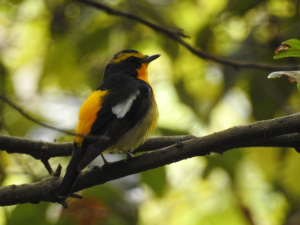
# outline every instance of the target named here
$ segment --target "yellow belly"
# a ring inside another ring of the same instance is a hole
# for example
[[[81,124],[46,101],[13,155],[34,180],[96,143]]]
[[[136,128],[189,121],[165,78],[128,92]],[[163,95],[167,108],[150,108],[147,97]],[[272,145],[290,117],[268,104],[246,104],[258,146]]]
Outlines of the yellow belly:
[[[118,141],[103,152],[103,154],[112,153],[121,153],[130,152],[134,151],[137,147],[144,143],[146,140],[155,129],[156,127],[159,115],[157,105],[154,99],[151,101],[151,105],[147,114],[144,118],[140,121],[131,129],[121,137]]]

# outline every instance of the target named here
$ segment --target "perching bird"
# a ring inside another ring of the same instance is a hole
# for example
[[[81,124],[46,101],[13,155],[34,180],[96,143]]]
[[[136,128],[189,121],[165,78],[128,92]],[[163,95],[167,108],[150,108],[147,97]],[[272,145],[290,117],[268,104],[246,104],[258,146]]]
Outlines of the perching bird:
[[[146,140],[149,135],[153,132],[156,126],[159,115],[153,89],[149,83],[147,69],[149,63],[159,57],[159,54],[148,56],[134,50],[123,50],[114,55],[112,59],[106,64],[102,83],[89,97],[83,104],[79,111],[79,120],[75,133],[83,136],[75,136],[72,156],[68,166],[66,174],[58,191],[58,195],[63,197],[68,195],[72,188],[80,172],[93,160],[102,153],[114,152],[115,153],[128,153],[133,151]]]

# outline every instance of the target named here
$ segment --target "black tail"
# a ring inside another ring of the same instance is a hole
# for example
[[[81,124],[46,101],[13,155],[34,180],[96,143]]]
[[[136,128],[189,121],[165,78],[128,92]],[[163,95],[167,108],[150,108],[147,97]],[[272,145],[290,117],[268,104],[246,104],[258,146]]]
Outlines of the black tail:
[[[67,196],[71,190],[80,172],[79,172],[77,168],[80,161],[83,157],[84,153],[81,148],[75,147],[74,148],[72,156],[72,157],[67,168],[67,171],[60,186],[58,193],[59,196]]]

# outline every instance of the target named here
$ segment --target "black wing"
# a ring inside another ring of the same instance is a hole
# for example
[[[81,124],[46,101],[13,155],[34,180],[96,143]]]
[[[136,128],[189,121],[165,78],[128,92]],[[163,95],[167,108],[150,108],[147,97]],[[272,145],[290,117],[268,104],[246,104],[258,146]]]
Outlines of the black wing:
[[[101,108],[97,114],[97,118],[91,128],[90,134],[88,135],[95,136],[100,136],[105,137],[98,140],[92,139],[88,140],[90,145],[86,151],[82,159],[78,165],[78,172],[85,168],[88,164],[104,151],[119,140],[123,135],[137,124],[147,113],[151,104],[153,96],[152,89],[147,83],[142,81],[138,81],[135,85],[134,92],[138,91],[139,93],[133,101],[129,111],[125,115],[123,118],[118,118],[112,111],[113,104],[117,104],[116,99],[120,99],[123,100],[126,93],[129,97],[128,93],[133,93],[133,91],[126,90],[125,93],[123,93],[116,91],[114,94],[114,90],[110,90],[108,96],[104,100]],[[119,97],[118,95],[123,95]]]

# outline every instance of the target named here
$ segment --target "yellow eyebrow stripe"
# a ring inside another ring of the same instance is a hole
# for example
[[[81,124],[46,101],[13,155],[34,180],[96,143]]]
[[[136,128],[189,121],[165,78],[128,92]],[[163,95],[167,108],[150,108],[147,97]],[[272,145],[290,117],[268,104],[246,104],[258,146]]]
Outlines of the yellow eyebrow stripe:
[[[140,53],[122,53],[118,54],[116,59],[113,59],[109,62],[112,63],[117,63],[121,61],[126,60],[128,58],[133,56],[134,57],[141,58],[145,58],[146,56]]]

